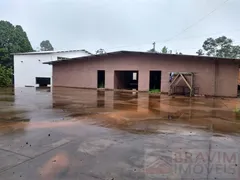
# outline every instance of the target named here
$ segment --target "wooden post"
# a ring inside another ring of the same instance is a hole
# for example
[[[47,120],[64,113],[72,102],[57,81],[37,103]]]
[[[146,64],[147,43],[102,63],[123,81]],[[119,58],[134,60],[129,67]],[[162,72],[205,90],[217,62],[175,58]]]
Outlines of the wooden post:
[[[170,86],[174,85],[173,84],[178,78],[180,74],[177,74],[177,75],[171,83]]]
[[[194,74],[192,72],[191,77],[191,87],[192,89],[190,97],[191,96],[192,96],[194,92],[193,91],[193,82]]]

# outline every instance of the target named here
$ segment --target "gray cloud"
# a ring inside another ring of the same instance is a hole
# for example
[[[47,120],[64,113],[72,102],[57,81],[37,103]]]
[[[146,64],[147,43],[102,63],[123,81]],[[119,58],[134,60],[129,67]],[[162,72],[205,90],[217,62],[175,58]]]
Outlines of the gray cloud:
[[[157,46],[159,50],[164,44],[174,50],[179,50],[185,53],[194,53],[196,49],[201,47],[202,42],[211,35],[218,36],[223,34],[228,36],[240,43],[240,31],[233,31],[240,28],[238,21],[240,14],[238,10],[240,3],[238,0],[231,0],[206,19],[171,41],[166,43],[164,41],[174,36],[221,4],[224,0],[160,0],[84,0],[13,0],[1,0],[0,5],[0,19],[8,20],[14,24],[20,24],[25,29],[34,48],[36,48],[42,40],[49,39],[56,49],[79,49],[84,48],[93,51],[99,48],[104,48],[110,51],[123,49],[142,50],[150,49],[152,41],[158,41]]]

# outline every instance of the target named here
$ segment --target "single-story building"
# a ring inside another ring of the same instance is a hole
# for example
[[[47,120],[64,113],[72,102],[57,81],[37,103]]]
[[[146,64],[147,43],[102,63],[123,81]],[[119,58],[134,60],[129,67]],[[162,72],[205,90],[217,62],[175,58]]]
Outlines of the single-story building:
[[[46,85],[51,86],[52,76],[52,67],[42,63],[61,59],[66,59],[70,58],[86,56],[90,55],[92,54],[85,50],[69,50],[67,51],[47,51],[33,52],[19,53],[15,53],[13,54],[14,58],[14,87],[29,87],[48,86]]]
[[[231,59],[211,57],[201,56],[185,55],[167,54],[144,52],[123,51],[122,51],[108,53],[88,56],[56,61],[46,62],[46,64],[53,64],[53,86],[66,87],[89,88],[103,88],[112,90],[117,89],[134,89],[140,91],[147,91],[156,89],[160,89],[161,92],[184,93],[191,91],[192,93],[202,95],[218,96],[237,97],[238,76],[240,60],[236,59]]]

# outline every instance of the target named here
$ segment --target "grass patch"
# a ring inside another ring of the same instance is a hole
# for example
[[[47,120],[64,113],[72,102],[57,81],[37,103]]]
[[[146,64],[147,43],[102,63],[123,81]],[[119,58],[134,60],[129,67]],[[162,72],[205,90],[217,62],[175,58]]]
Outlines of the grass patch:
[[[233,112],[238,113],[240,113],[240,108],[238,108],[236,107],[233,111]]]
[[[236,115],[236,119],[239,120],[240,120],[240,108],[238,108],[236,107],[233,111]]]
[[[105,88],[104,83],[102,83],[98,85],[98,88]]]
[[[160,93],[161,92],[160,89],[152,89],[148,92],[151,93]]]

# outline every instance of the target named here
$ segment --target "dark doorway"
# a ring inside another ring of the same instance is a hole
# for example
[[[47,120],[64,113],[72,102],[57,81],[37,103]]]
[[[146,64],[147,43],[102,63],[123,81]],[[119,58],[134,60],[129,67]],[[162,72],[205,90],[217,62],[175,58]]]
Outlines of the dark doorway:
[[[98,79],[97,84],[97,88],[105,88],[105,71],[103,70],[98,70],[98,76],[97,74],[98,78],[97,76]]]
[[[45,87],[49,85],[51,85],[51,78],[45,77],[36,77],[36,84],[38,84],[40,88],[41,87]]]
[[[115,71],[114,82],[114,89],[118,89],[133,90],[138,90],[138,71]]]
[[[159,90],[160,92],[161,88],[161,71],[150,71],[150,77],[149,86],[149,90]]]

